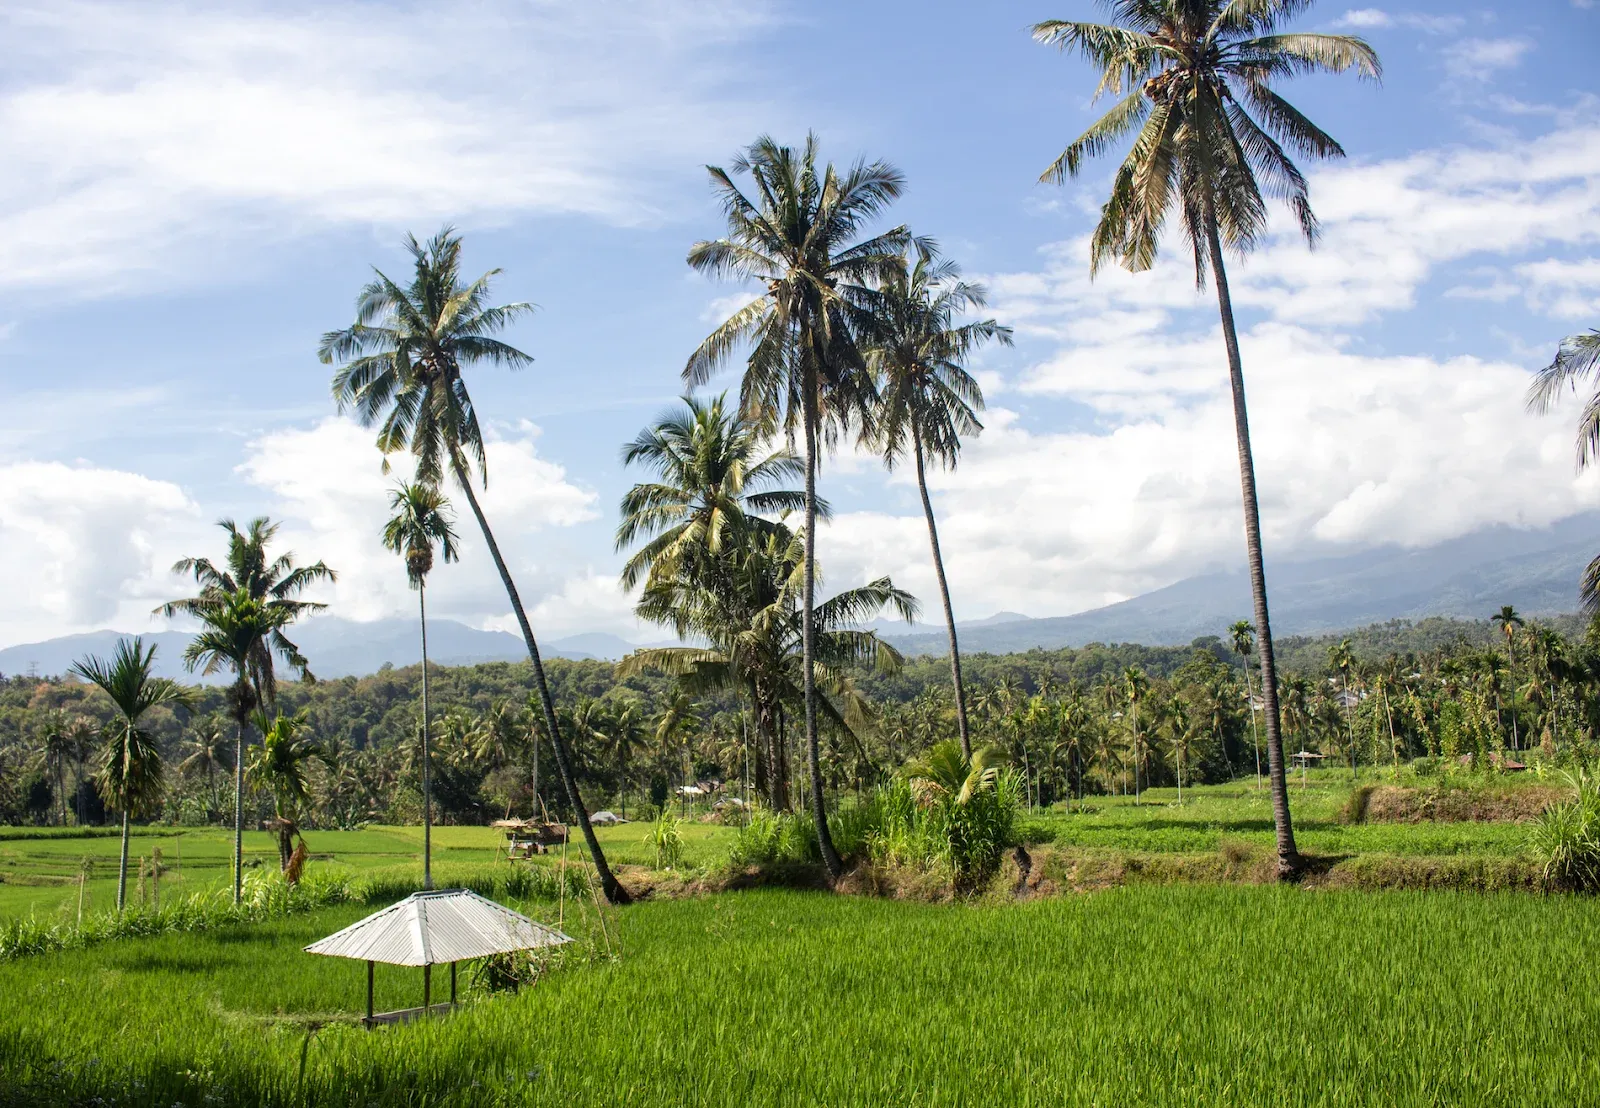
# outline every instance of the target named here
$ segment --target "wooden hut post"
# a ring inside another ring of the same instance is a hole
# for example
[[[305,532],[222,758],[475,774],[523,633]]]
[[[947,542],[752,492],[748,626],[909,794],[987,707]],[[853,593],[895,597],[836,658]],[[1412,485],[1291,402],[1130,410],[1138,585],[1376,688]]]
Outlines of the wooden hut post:
[[[431,963],[424,965],[424,1015],[426,1015],[431,1006]]]
[[[374,1014],[374,977],[375,963],[369,959],[367,963],[367,995],[366,1018],[368,1025],[372,1022]]]
[[[450,1002],[453,1007],[457,1001],[457,963],[453,961],[450,964]]]

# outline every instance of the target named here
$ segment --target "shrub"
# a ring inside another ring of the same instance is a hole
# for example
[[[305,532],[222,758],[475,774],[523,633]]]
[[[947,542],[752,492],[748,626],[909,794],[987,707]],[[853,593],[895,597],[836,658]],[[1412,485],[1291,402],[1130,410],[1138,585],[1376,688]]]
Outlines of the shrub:
[[[674,869],[681,863],[683,852],[683,838],[678,820],[670,815],[667,809],[663,808],[648,835],[647,843],[655,849],[656,869]]]
[[[1573,800],[1550,805],[1534,825],[1530,839],[1532,848],[1542,863],[1544,881],[1551,887],[1590,892],[1600,891],[1600,784],[1581,771],[1569,779],[1578,793]]]

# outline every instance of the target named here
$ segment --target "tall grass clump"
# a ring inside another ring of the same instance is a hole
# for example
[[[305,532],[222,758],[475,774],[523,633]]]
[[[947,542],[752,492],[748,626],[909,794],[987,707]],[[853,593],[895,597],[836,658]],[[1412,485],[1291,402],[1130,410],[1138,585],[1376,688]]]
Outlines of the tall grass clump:
[[[1530,838],[1532,848],[1543,865],[1543,877],[1549,887],[1588,892],[1600,892],[1600,782],[1581,771],[1568,777],[1576,792],[1574,799],[1549,806],[1533,827]]]
[[[683,855],[683,838],[679,820],[671,816],[669,810],[664,807],[648,834],[647,843],[655,851],[655,868],[660,869],[675,869],[681,864]]]
[[[877,859],[894,864],[948,868],[957,887],[976,887],[991,877],[998,869],[1005,850],[1017,841],[1017,822],[1022,786],[1019,776],[1002,768],[1000,752],[993,748],[979,749],[969,762],[954,742],[937,743],[924,758],[910,762],[897,780],[879,791],[877,801],[881,824],[874,845]]]

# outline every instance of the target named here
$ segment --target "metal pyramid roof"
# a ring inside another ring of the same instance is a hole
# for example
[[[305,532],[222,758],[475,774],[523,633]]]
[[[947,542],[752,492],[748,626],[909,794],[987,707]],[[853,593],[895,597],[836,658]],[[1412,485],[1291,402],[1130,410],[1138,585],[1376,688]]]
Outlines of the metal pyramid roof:
[[[571,941],[568,936],[466,889],[418,892],[306,947],[305,952],[399,965],[416,966],[447,963],[502,953],[559,945]]]

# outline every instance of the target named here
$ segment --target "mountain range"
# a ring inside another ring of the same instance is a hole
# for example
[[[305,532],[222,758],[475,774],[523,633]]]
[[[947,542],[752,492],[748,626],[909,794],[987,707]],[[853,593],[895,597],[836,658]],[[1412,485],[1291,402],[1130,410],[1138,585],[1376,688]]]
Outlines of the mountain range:
[[[1274,632],[1283,635],[1328,633],[1388,620],[1441,616],[1482,619],[1509,603],[1526,615],[1552,615],[1576,610],[1578,582],[1585,566],[1600,550],[1600,514],[1578,515],[1546,528],[1489,527],[1446,542],[1419,548],[1383,547],[1300,560],[1270,561],[1267,568]],[[1218,635],[1251,612],[1249,582],[1242,572],[1201,574],[1123,602],[1067,616],[1036,618],[1012,611],[958,624],[963,651],[1000,653],[1082,646],[1092,642],[1136,642],[1148,645],[1182,644],[1204,635]],[[386,664],[413,665],[421,658],[415,621],[398,618],[363,623],[322,615],[299,626],[294,636],[320,678],[370,674]],[[524,658],[521,639],[507,632],[478,630],[456,621],[438,619],[429,622],[430,659],[447,666]],[[109,654],[120,634],[108,629],[0,649],[0,673],[60,674],[84,654]],[[614,634],[592,632],[541,642],[545,656],[615,660],[638,646]],[[871,626],[907,654],[943,654],[948,647],[943,627],[880,621]],[[191,636],[183,632],[159,631],[144,636],[159,645],[158,670],[166,676],[185,677],[180,657]]]

